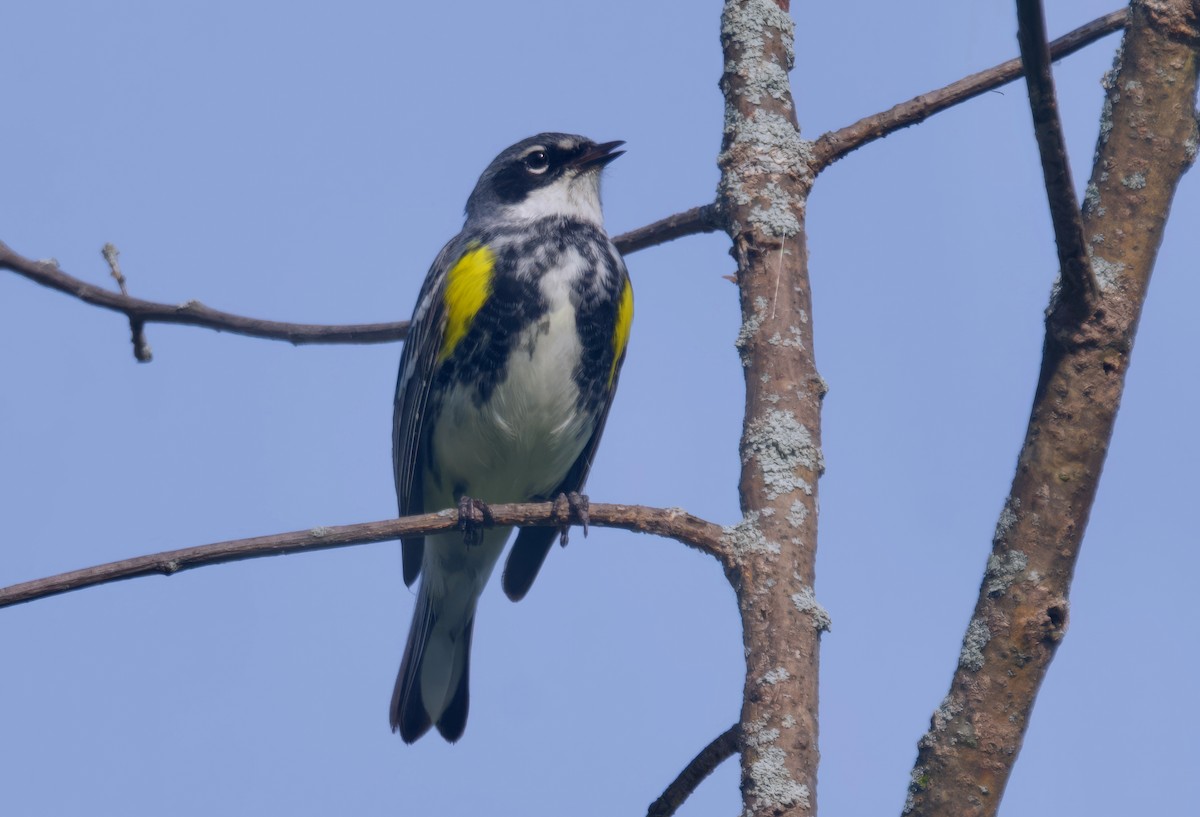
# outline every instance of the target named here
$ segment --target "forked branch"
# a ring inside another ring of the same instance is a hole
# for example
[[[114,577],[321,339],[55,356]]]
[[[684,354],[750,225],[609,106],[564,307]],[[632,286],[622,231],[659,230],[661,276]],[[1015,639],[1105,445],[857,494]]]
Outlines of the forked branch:
[[[1051,69],[1051,57],[1046,39],[1044,15],[1040,0],[1017,0],[1018,35],[1031,109],[1057,247],[1064,299],[1071,300],[1081,309],[1094,302],[1098,294],[1098,286],[1085,245],[1082,220],[1071,174]]]
[[[1131,5],[1130,21],[1118,59],[1104,83],[1108,97],[1083,217],[1084,234],[1092,241],[1092,264],[1101,271],[1098,309],[1055,309],[1048,315],[1041,372],[1016,473],[998,523],[986,569],[950,689],[919,746],[904,814],[925,817],[990,817],[995,814],[1022,744],[1037,693],[1068,625],[1070,585],[1120,403],[1139,318],[1177,183],[1195,159],[1197,70],[1200,65],[1200,20],[1193,0],[1139,0]]]

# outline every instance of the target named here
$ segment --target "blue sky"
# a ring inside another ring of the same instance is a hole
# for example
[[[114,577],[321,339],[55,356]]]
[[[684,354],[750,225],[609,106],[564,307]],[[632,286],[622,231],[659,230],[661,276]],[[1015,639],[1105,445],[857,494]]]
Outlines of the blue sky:
[[[506,144],[548,128],[629,142],[604,187],[609,230],[615,234],[712,199],[721,129],[719,3],[614,0],[601,6],[545,2],[412,4],[43,2],[3,9],[0,241],[96,283],[107,283],[100,245],[115,242],[133,295],[283,320],[340,323],[406,319],[429,262],[461,224],[462,206],[480,170]],[[489,587],[475,629],[471,718],[463,741],[451,747],[430,736],[410,748],[387,730],[386,709],[413,602],[394,543],[227,565],[106,586],[0,611],[0,785],[10,814],[639,814],[704,744],[737,718],[743,656],[734,598],[716,563],[672,542],[596,529],[552,554],[533,592],[517,606]],[[822,653],[820,808],[828,815],[898,814],[918,740],[948,685],[1028,416],[1055,253],[1023,86],[1017,83],[852,154],[817,180],[808,219],[818,367],[827,381],[817,594],[834,619]],[[154,363],[134,363],[124,320],[7,274],[0,275],[0,585],[160,549],[394,515],[389,421],[399,345],[300,348],[190,328],[150,326]],[[1154,277],[1118,425],[1074,584],[1070,630],[1045,684],[1002,813],[1111,815],[1186,811],[1200,750],[1193,576],[1200,567],[1194,517],[1200,400],[1194,365],[1200,201],[1194,177],[1185,177]],[[686,239],[629,257],[638,307],[620,390],[588,488],[592,499],[681,507],[719,523],[734,523],[742,374],[733,346],[739,312],[723,235]],[[804,135],[810,138],[1016,54],[1011,2],[917,4],[795,3],[798,61],[793,77]],[[1086,181],[1101,101],[1099,82],[1118,40],[1113,36],[1056,66],[1077,187]],[[726,763],[680,814],[734,814],[739,805],[736,762]],[[1113,9],[1110,2],[1049,2],[1052,36]]]

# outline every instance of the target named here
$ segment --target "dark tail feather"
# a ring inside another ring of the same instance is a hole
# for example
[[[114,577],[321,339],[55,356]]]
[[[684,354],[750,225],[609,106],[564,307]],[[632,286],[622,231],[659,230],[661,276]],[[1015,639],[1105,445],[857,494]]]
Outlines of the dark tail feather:
[[[463,664],[461,674],[456,690],[446,709],[439,718],[436,725],[439,732],[446,740],[452,743],[460,739],[465,729],[469,707],[469,672],[471,644],[474,620],[473,615],[462,634]]]
[[[434,624],[431,607],[423,586],[419,593],[409,634],[390,705],[390,724],[393,732],[399,731],[402,738],[406,743],[413,743],[429,730],[432,724],[421,695],[420,680],[421,668],[425,645]]]
[[[424,546],[424,536],[402,537],[402,558],[403,576],[405,585],[411,587],[418,576],[423,562]]]
[[[502,578],[502,586],[505,593],[512,601],[519,601],[524,597],[531,587],[555,539],[560,535],[556,528],[521,528],[507,560]]]
[[[398,731],[405,742],[411,744],[424,735],[433,725],[424,697],[421,678],[429,644],[438,620],[422,583],[415,606],[413,619],[390,705],[390,721],[393,732]],[[474,620],[473,613],[458,638],[450,642],[450,661],[461,665],[461,670],[452,696],[437,720],[437,728],[444,738],[452,742],[457,741],[464,732],[469,706],[469,673],[470,651]],[[436,701],[442,702],[446,689],[437,689],[429,691]],[[444,643],[434,654],[445,658],[446,648]],[[444,632],[436,638],[446,638]],[[452,680],[454,670],[449,670]]]

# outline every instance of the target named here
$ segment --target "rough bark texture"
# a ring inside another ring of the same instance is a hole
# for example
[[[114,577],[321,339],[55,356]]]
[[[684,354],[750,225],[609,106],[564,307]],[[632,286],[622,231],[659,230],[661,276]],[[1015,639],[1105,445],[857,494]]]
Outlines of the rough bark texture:
[[[743,322],[737,344],[746,375],[746,408],[741,446],[740,498],[744,520],[726,533],[734,564],[728,571],[739,600],[747,661],[741,728],[744,815],[815,814],[815,787],[818,758],[817,695],[819,637],[828,620],[813,596],[816,531],[816,487],[822,464],[819,441],[819,416],[823,386],[813,361],[811,311],[804,226],[806,199],[812,183],[808,145],[801,141],[787,75],[792,66],[794,26],[784,1],[732,0],[724,6],[721,32],[725,63],[721,84],[726,106],[718,201],[734,246]]]
[[[1084,299],[1056,293],[1048,315],[1042,369],[1027,432],[1010,493],[1000,518],[978,600],[949,692],[920,743],[904,814],[964,817],[995,814],[1021,744],[1037,691],[1067,627],[1069,585],[1115,421],[1140,312],[1176,185],[1196,155],[1197,8],[1190,0],[1134,2],[1124,43],[1105,82],[1106,96],[1095,162],[1083,205],[1085,235],[1100,288],[1099,299],[1084,308]]]

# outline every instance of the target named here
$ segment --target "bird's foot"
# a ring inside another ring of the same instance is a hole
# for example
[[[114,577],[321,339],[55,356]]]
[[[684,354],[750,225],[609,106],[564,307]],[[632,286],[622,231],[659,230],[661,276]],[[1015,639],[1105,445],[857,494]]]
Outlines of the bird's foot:
[[[478,544],[482,538],[482,529],[492,527],[494,523],[493,515],[489,506],[481,500],[463,496],[458,501],[458,528],[463,531],[465,544],[469,546]]]
[[[580,524],[586,538],[590,521],[589,509],[590,505],[588,497],[577,492],[573,491],[568,493],[560,493],[555,499],[553,505],[553,515],[559,523],[560,545],[564,547],[568,544],[570,523],[574,521]]]

